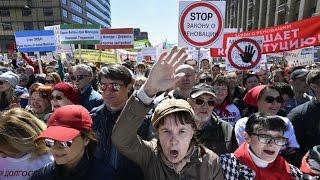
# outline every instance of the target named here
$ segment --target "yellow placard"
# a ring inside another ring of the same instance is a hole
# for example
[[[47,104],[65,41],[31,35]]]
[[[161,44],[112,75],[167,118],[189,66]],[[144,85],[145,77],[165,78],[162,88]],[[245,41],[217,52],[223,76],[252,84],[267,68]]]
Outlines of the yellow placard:
[[[74,54],[74,57],[77,59],[81,59],[85,61],[94,62],[100,62],[110,64],[116,63],[120,63],[118,59],[116,58],[116,54],[113,52],[96,50],[82,49],[80,50],[76,50]]]

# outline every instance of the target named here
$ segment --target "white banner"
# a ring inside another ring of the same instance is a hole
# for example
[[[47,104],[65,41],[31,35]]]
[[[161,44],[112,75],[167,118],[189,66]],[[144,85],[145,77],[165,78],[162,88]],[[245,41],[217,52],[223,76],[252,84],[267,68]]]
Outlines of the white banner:
[[[311,48],[307,48],[303,49],[300,49],[284,52],[284,56],[283,57],[287,62],[289,67],[301,66],[312,65],[314,62],[314,54],[312,50],[309,49]]]
[[[52,26],[45,26],[44,29],[47,30],[53,30],[55,35],[56,48],[56,52],[59,53],[65,52],[70,53],[72,53],[74,50],[75,49],[74,44],[68,44],[70,45],[62,44],[61,45],[60,36],[60,25],[54,25]]]
[[[66,41],[87,41],[85,40],[92,41],[100,41],[100,29],[61,29],[60,32],[60,38],[61,42]]]
[[[210,49],[200,49],[200,53],[199,50],[188,50],[187,53],[188,55],[192,55],[190,56],[189,57],[200,62],[203,59],[209,59],[209,60],[211,59],[210,54]]]
[[[157,57],[158,54],[157,49],[158,48],[150,47],[143,47],[141,51],[142,56],[146,56]]]

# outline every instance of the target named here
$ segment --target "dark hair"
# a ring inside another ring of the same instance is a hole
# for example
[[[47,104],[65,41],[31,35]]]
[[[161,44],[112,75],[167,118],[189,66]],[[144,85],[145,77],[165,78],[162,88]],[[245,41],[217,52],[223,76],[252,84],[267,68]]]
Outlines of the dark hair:
[[[35,82],[36,82],[40,83],[45,84],[46,79],[45,78],[45,74],[35,74]]]
[[[318,69],[314,69],[316,70],[311,70],[308,74],[306,78],[306,81],[309,86],[310,86],[311,83],[318,83],[320,80],[320,70]]]
[[[225,102],[229,104],[232,102],[232,98],[230,94],[231,94],[230,91],[230,87],[229,83],[228,78],[223,75],[217,75],[214,80],[213,82],[213,86],[216,85],[226,85],[228,90],[228,93],[224,101]]]
[[[292,72],[299,69],[304,69],[306,67],[302,66],[295,66],[297,67],[293,67],[291,70],[291,72]]]
[[[101,78],[102,76],[109,79],[122,81],[125,85],[127,85],[133,83],[133,79],[132,74],[128,68],[123,65],[117,64],[110,64],[106,66],[105,66],[102,68],[101,69],[98,76],[99,80],[99,82],[101,82]]]
[[[285,120],[282,120],[280,116],[268,116],[265,114],[260,112],[252,114],[247,120],[245,131],[250,135],[260,130],[265,130],[280,131],[284,133],[287,129],[287,127],[284,121]]]
[[[88,138],[89,140],[89,142],[86,148],[87,152],[89,156],[90,157],[94,157],[95,150],[97,146],[98,142],[95,135],[93,131],[82,131],[81,133],[81,137],[84,138]]]
[[[259,82],[259,76],[257,74],[251,73],[247,73],[249,74],[244,74],[243,76],[242,83],[243,85],[247,84],[247,79],[251,77],[256,77],[258,80]]]
[[[212,66],[212,70],[214,67],[218,67],[220,70],[220,65],[219,64],[215,64]]]
[[[277,90],[278,88],[278,92],[279,91],[281,95],[287,94],[289,97],[290,98],[294,98],[294,93],[291,87],[288,83],[283,82],[279,82],[274,85]]]

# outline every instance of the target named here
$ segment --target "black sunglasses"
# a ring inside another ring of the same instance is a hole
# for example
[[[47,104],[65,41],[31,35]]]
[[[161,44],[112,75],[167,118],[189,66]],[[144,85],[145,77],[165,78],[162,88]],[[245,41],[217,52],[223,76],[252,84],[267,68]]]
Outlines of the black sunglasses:
[[[214,80],[211,78],[202,78],[204,79],[199,79],[199,82],[202,83],[208,82],[212,82]]]
[[[206,102],[209,106],[214,106],[215,105],[215,101],[206,101],[202,99],[195,99],[195,103],[198,105],[202,105]]]
[[[266,102],[269,103],[273,103],[275,101],[278,103],[282,104],[284,100],[283,99],[281,96],[275,97],[270,96],[266,96],[265,99]]]
[[[85,75],[78,75],[76,76],[72,76],[70,77],[72,81],[78,80],[82,80],[87,77],[89,76]]]
[[[250,133],[253,135],[257,136],[259,141],[264,144],[270,144],[273,140],[275,144],[279,146],[282,146],[287,144],[288,140],[287,138],[283,137],[273,137],[269,135],[262,134]]]
[[[59,95],[55,96],[51,95],[50,99],[53,100],[59,100],[63,99],[64,96]]]

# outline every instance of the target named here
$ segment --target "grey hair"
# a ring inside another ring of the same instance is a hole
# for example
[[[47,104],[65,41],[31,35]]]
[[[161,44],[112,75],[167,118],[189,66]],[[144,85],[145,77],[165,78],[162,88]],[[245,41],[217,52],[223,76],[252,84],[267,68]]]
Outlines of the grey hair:
[[[90,73],[91,78],[93,76],[93,72],[90,66],[89,66],[85,64],[80,64],[76,65],[72,68],[73,72],[77,70],[81,70],[79,69],[86,71],[89,75]]]
[[[195,71],[195,70],[191,65],[185,64],[181,64],[183,65],[178,66],[176,70],[175,69],[175,74],[177,74],[181,72],[185,72],[185,70],[189,69]]]

